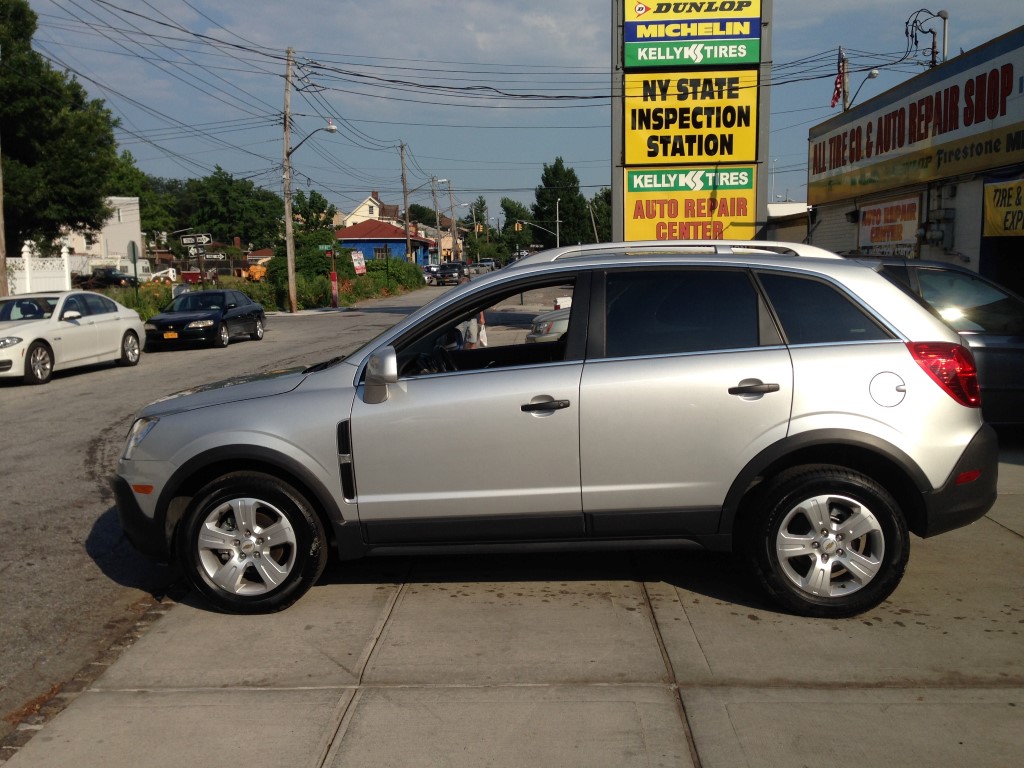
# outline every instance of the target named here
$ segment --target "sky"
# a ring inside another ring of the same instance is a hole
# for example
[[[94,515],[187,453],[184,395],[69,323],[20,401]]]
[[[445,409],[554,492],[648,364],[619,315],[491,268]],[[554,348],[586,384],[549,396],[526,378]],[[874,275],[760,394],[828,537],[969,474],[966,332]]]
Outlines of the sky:
[[[342,211],[350,211],[375,190],[383,203],[402,205],[400,145],[404,145],[410,202],[432,208],[431,187],[437,186],[439,207],[450,209],[449,186],[456,206],[485,197],[489,217],[500,218],[503,196],[530,205],[545,165],[559,157],[576,172],[586,198],[611,185],[611,114],[612,0],[450,0],[292,0],[28,0],[40,23],[33,44],[56,68],[69,71],[121,121],[116,139],[146,174],[167,178],[201,178],[218,168],[281,195],[286,51],[295,50],[291,103],[294,189],[317,190]],[[839,46],[846,50],[858,104],[925,70],[933,37],[919,31],[916,46],[906,35],[907,22],[921,7],[895,0],[774,0],[770,137],[765,166],[774,200],[805,200],[808,129],[840,112],[830,106]],[[1024,4],[1005,0],[947,0],[917,16],[942,46],[943,24],[935,15],[946,9],[949,58],[1024,24]],[[879,68],[878,78],[865,79],[870,68]],[[331,121],[338,131],[318,131]]]

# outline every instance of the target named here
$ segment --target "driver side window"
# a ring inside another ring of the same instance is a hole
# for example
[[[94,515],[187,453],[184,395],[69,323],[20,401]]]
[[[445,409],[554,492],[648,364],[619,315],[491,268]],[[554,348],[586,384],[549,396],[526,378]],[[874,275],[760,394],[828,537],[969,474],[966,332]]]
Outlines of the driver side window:
[[[569,324],[578,321],[571,315],[575,281],[569,275],[554,283],[535,283],[517,290],[488,295],[453,309],[413,337],[396,343],[400,378],[453,372],[547,364],[568,359]]]

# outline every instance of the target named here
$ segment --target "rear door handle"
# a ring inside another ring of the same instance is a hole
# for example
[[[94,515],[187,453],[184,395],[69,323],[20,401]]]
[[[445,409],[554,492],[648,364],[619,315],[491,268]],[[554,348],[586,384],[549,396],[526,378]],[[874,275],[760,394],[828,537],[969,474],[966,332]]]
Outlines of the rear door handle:
[[[759,394],[763,394],[772,392],[776,392],[780,390],[780,385],[776,383],[754,383],[750,384],[743,384],[729,388],[728,393],[732,395]]]
[[[554,411],[567,408],[571,405],[569,400],[553,400],[551,401],[523,404],[521,407],[522,412],[539,412]]]

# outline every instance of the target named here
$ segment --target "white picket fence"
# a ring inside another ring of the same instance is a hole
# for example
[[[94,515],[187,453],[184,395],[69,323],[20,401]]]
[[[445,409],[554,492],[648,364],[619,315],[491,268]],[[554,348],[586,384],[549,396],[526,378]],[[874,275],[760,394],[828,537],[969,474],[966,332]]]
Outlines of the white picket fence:
[[[16,295],[42,291],[69,290],[71,286],[70,254],[67,247],[62,247],[60,257],[43,258],[39,256],[32,241],[28,241],[23,245],[20,258],[8,258],[6,262],[8,279],[8,295]]]

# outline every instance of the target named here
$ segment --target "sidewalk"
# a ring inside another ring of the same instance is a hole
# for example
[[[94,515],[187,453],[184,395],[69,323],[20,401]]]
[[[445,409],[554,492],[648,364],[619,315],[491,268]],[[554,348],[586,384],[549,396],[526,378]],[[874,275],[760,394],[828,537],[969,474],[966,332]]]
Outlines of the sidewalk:
[[[1024,747],[1023,537],[1024,533],[1024,450],[1017,448],[1002,457],[999,502],[989,516],[969,528],[930,540],[914,539],[908,576],[889,602],[862,617],[838,622],[794,618],[771,610],[727,557],[707,554],[644,553],[372,559],[330,568],[321,584],[284,613],[249,618],[211,613],[191,595],[152,614],[137,640],[51,719],[5,764],[10,768],[244,766],[701,766],[705,768],[824,766],[1018,766]]]

